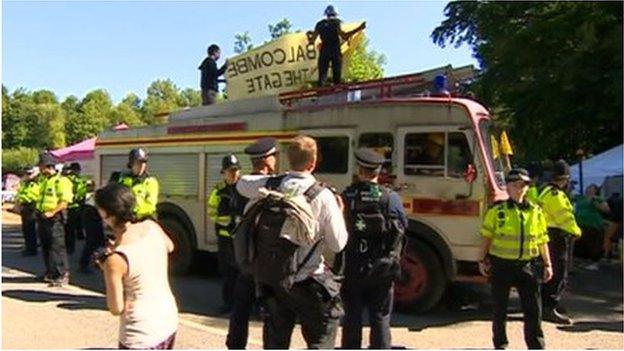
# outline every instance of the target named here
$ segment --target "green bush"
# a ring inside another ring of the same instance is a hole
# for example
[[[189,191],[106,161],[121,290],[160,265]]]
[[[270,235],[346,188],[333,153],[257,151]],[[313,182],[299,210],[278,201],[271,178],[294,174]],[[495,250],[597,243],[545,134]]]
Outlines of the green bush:
[[[11,172],[18,172],[26,167],[31,167],[37,164],[39,151],[34,148],[21,147],[16,149],[10,149],[2,150],[2,172],[5,174]]]

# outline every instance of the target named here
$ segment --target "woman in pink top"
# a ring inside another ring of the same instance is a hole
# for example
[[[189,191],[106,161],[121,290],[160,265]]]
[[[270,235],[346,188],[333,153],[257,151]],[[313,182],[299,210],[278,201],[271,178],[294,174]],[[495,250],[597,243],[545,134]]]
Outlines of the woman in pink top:
[[[104,222],[112,229],[116,239],[107,248],[105,254],[101,255],[98,264],[104,273],[106,288],[107,309],[114,315],[120,315],[119,347],[126,349],[169,349],[173,348],[178,322],[178,309],[168,281],[168,254],[173,251],[173,243],[157,223],[150,219],[135,223],[133,209],[136,202],[132,191],[120,184],[112,183],[96,191],[95,200],[98,211]]]

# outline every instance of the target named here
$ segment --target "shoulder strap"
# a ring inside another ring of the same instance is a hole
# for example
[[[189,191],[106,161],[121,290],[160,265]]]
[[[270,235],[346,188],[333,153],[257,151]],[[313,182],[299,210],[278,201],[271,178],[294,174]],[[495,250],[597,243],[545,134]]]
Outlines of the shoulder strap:
[[[311,203],[327,186],[326,184],[318,181],[317,181],[309,187],[304,193],[303,195],[308,203]]]
[[[316,242],[305,257],[301,263],[297,266],[297,271],[296,269],[295,275],[298,274],[298,273],[303,267],[309,261],[313,254],[316,250],[320,243],[323,239],[322,238]]]
[[[382,195],[379,201],[381,207],[384,211],[384,215],[389,216],[390,214],[390,189],[380,184],[380,188],[382,192]]]
[[[270,190],[277,190],[281,184],[286,175],[278,175],[280,176],[270,177],[267,181],[265,187]]]

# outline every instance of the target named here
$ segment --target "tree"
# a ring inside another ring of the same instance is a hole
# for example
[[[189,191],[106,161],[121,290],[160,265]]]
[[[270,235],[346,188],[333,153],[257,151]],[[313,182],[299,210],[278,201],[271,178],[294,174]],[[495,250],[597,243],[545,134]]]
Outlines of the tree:
[[[384,73],[383,66],[386,62],[385,55],[376,52],[376,51],[369,49],[369,40],[365,39],[354,51],[349,59],[344,71],[343,77],[343,81],[348,82],[356,82],[382,78]]]
[[[147,96],[143,104],[143,121],[148,124],[151,124],[155,122],[154,116],[163,113],[169,113],[176,110],[184,104],[184,102],[180,95],[180,89],[169,79],[160,79],[151,83],[147,90]]]
[[[235,34],[234,52],[238,54],[242,54],[254,48],[253,47],[253,46],[251,37],[248,31],[243,32],[245,33],[239,33]]]
[[[201,98],[201,94],[199,90],[194,89],[190,88],[186,88],[180,93],[182,103],[182,107],[193,107],[200,106],[202,101]]]
[[[68,118],[67,128],[68,139],[72,143],[78,142],[96,135],[112,125],[111,121],[113,104],[107,91],[103,89],[97,89],[88,93],[76,107],[78,113],[69,113]]]
[[[449,43],[458,46],[464,44],[470,45],[482,68],[479,79],[474,88],[480,98],[500,112],[502,121],[510,126],[510,132],[522,159],[527,161],[561,157],[571,159],[579,147],[597,153],[622,142],[622,7],[620,3],[597,2],[450,2],[445,9],[446,19],[432,32],[432,38],[440,47]]]
[[[283,19],[279,21],[274,24],[269,24],[268,26],[269,32],[271,36],[271,39],[274,40],[282,36],[291,32],[291,27],[292,27],[291,23],[287,18],[283,18]]]
[[[112,127],[123,122],[129,126],[140,126],[144,125],[141,114],[141,100],[136,94],[132,93],[128,93],[124,99],[116,106],[111,110],[110,121],[110,126]]]

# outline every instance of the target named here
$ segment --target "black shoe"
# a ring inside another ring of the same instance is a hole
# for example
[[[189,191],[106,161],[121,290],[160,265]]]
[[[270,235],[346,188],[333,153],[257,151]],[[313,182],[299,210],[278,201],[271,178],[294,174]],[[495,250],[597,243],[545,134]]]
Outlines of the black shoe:
[[[66,285],[69,285],[69,273],[64,273],[64,274],[57,278],[51,281],[49,284],[50,287],[62,287]]]
[[[54,280],[51,275],[50,275],[46,273],[37,276],[37,279],[42,281],[44,282],[48,282],[48,283],[53,281]]]
[[[572,325],[573,323],[572,319],[568,316],[565,314],[560,312],[553,308],[548,308],[550,309],[545,309],[543,313],[543,320],[558,324],[565,325]]]

